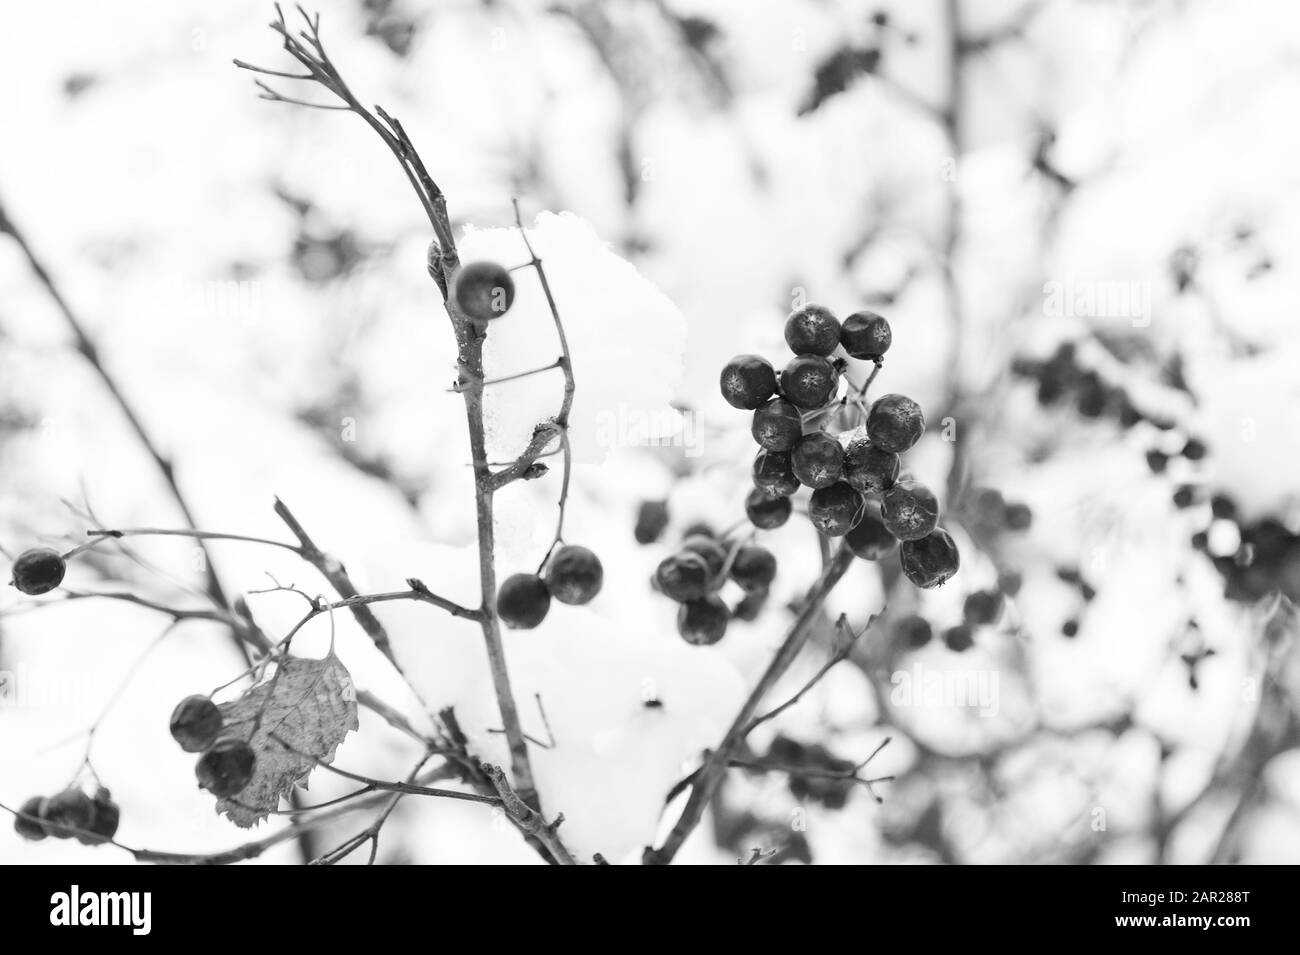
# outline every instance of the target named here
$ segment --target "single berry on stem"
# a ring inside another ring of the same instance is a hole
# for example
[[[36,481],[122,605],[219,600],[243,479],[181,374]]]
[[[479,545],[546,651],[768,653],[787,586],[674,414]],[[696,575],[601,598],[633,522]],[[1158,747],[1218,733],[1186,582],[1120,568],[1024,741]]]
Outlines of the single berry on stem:
[[[775,496],[789,496],[799,489],[800,480],[794,472],[790,452],[760,450],[753,463],[752,474],[755,488],[767,494]]]
[[[655,573],[655,581],[662,593],[674,600],[681,602],[700,598],[709,593],[713,576],[705,558],[693,551],[684,551],[665,558],[658,566]]]
[[[973,626],[990,625],[996,622],[1001,613],[1003,605],[1003,594],[996,590],[979,590],[966,595],[963,605],[963,619],[966,624]]]
[[[545,619],[550,607],[551,595],[543,578],[533,574],[520,573],[509,576],[499,588],[497,599],[497,613],[501,620],[511,629],[533,629]]]
[[[948,648],[955,652],[963,652],[971,648],[974,644],[973,631],[971,627],[965,624],[961,624],[949,628],[944,634],[944,641]]]
[[[914,585],[923,589],[929,589],[942,585],[956,573],[960,565],[959,553],[955,543],[949,534],[941,528],[937,528],[928,535],[918,540],[903,542],[900,547],[900,561],[904,574]]]
[[[461,267],[455,278],[452,289],[452,295],[461,312],[475,322],[484,323],[504,315],[513,304],[515,289],[513,278],[505,268],[497,263],[484,261],[469,263]]]
[[[785,398],[800,408],[810,410],[821,408],[832,398],[838,386],[839,375],[833,363],[819,355],[801,354],[790,361],[780,373],[780,389]]]
[[[45,594],[57,588],[63,581],[66,571],[66,561],[58,552],[48,548],[33,548],[23,552],[15,561],[12,570],[11,585],[24,594],[32,596]]]
[[[214,742],[223,727],[223,717],[217,705],[207,696],[191,695],[179,701],[170,718],[170,733],[185,752],[194,753],[203,751]]]
[[[754,411],[775,394],[777,384],[775,371],[770,362],[756,355],[741,355],[733,358],[723,367],[720,377],[720,387],[724,399],[735,408]]]
[[[903,478],[896,483],[882,496],[882,521],[893,535],[903,541],[917,540],[926,536],[937,527],[939,509],[936,495],[927,487],[915,479]]]
[[[747,494],[745,504],[747,517],[756,528],[768,530],[783,526],[787,522],[792,512],[792,503],[789,496],[778,496],[768,495],[756,489]]]
[[[730,617],[730,612],[725,603],[716,595],[711,594],[685,602],[679,607],[677,621],[679,634],[689,643],[695,645],[710,645],[718,642],[725,634]]]
[[[818,431],[802,436],[789,453],[793,473],[803,485],[814,489],[827,487],[839,480],[843,471],[844,449],[838,440],[826,433]]]
[[[871,311],[860,311],[848,317],[842,325],[840,341],[847,353],[855,359],[879,361],[888,350],[892,342],[892,331],[887,319]]]
[[[873,445],[865,435],[857,435],[849,441],[844,455],[843,470],[845,481],[862,493],[880,494],[892,487],[897,480],[900,468],[900,460],[896,453],[885,451]]]
[[[898,539],[892,534],[881,519],[868,511],[862,518],[846,535],[845,540],[854,555],[861,559],[870,560],[878,560],[893,552],[899,543]]]
[[[1032,511],[1028,505],[1019,502],[1008,504],[1004,512],[1003,520],[1006,527],[1013,531],[1025,531],[1032,525],[1033,517]]]
[[[200,786],[219,798],[228,798],[236,795],[247,787],[252,778],[256,764],[256,756],[248,742],[235,738],[225,738],[217,741],[201,756],[196,766],[196,776]]]
[[[730,575],[733,580],[749,593],[766,592],[777,574],[777,562],[775,556],[766,548],[752,544],[746,544],[739,547],[731,565]]]
[[[751,428],[752,437],[764,449],[770,451],[789,451],[802,435],[802,419],[799,409],[789,401],[782,398],[773,398],[754,412]]]
[[[795,354],[826,356],[832,354],[840,343],[841,330],[839,322],[828,309],[817,305],[809,305],[792,312],[787,318],[784,331],[786,343]]]
[[[849,485],[843,481],[813,491],[809,501],[808,515],[815,528],[824,536],[836,537],[846,535],[862,515],[864,508],[864,501],[860,494]]]
[[[889,394],[881,397],[872,404],[866,423],[867,434],[872,444],[882,450],[899,454],[908,450],[917,443],[925,428],[925,419],[920,407],[913,399],[897,394]]]
[[[545,573],[545,583],[552,597],[562,603],[572,605],[586,604],[600,592],[603,581],[603,567],[597,555],[588,548],[576,545],[564,545],[553,554]]]
[[[634,537],[639,544],[650,544],[659,540],[667,527],[669,520],[669,514],[667,503],[663,501],[644,501],[639,505],[634,531]]]
[[[895,626],[895,634],[898,642],[914,649],[924,646],[932,639],[933,631],[930,622],[923,617],[913,614],[904,617],[898,620]]]

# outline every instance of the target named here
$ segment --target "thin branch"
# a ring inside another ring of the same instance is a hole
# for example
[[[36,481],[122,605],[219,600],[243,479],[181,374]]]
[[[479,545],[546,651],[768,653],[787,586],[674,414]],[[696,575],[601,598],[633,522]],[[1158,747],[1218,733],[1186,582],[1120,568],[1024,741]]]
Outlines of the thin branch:
[[[577,864],[556,834],[564,818],[561,813],[549,824],[540,813],[534,810],[513,790],[500,767],[484,762],[481,768],[496,789],[506,812],[521,830],[539,840],[550,852],[559,865],[573,865]]]
[[[119,540],[126,537],[141,536],[176,536],[201,540],[217,540],[247,542],[280,548],[302,556],[301,548],[285,542],[245,535],[203,531],[192,528],[186,529],[138,528],[124,528],[120,529],[91,529],[86,532],[92,539],[63,554],[65,559],[92,548],[106,540]]]

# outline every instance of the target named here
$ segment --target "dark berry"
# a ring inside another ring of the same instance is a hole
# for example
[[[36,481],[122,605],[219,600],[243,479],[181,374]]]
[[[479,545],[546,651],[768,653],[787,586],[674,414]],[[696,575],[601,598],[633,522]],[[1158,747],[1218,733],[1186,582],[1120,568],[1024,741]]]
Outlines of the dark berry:
[[[472,262],[461,267],[454,280],[452,294],[461,312],[475,322],[484,323],[505,314],[513,304],[515,289],[513,278],[505,268],[496,262]]]
[[[1159,474],[1164,472],[1168,463],[1169,456],[1157,450],[1151,450],[1146,453],[1146,459],[1149,469],[1155,474]]]
[[[871,513],[866,513],[858,523],[846,534],[845,541],[856,557],[867,560],[878,560],[891,553],[898,545],[898,540],[878,517]]]
[[[731,612],[733,618],[746,622],[751,622],[756,619],[766,605],[769,595],[768,590],[755,590],[746,593],[744,597],[736,603]]]
[[[881,397],[872,404],[866,423],[867,434],[873,445],[884,451],[903,453],[917,443],[925,428],[925,420],[920,405],[904,395],[890,394]]]
[[[914,479],[905,478],[900,480],[883,495],[881,513],[884,524],[894,536],[903,541],[919,540],[932,532],[937,525],[939,510],[937,498],[928,487]]]
[[[217,737],[223,727],[223,717],[217,705],[207,696],[191,695],[179,702],[171,715],[170,730],[172,736],[185,752],[195,753],[205,750]]]
[[[1182,450],[1181,455],[1188,460],[1195,461],[1203,459],[1207,453],[1206,445],[1198,439],[1192,438],[1187,441]]]
[[[790,453],[791,466],[794,474],[803,485],[814,489],[826,487],[839,480],[843,471],[844,449],[834,437],[820,431],[804,435],[796,444]]]
[[[1237,515],[1237,509],[1233,500],[1222,494],[1216,494],[1211,499],[1211,507],[1212,513],[1215,518],[1227,520],[1234,520]]]
[[[754,410],[772,397],[776,390],[776,374],[773,366],[766,360],[756,355],[743,355],[732,358],[723,368],[720,377],[721,392],[725,400],[736,409]]]
[[[59,793],[49,799],[43,815],[47,834],[59,838],[71,838],[79,831],[88,830],[93,820],[94,805],[90,797],[80,790],[71,788]]]
[[[109,790],[100,786],[93,801],[94,811],[88,834],[78,836],[79,841],[88,845],[101,844],[112,839],[116,835],[120,822],[120,809],[112,799]]]
[[[813,491],[808,504],[808,515],[815,528],[824,536],[835,537],[846,535],[863,512],[864,504],[861,495],[848,484],[842,481]]]
[[[1095,373],[1089,372],[1083,375],[1078,383],[1077,410],[1081,416],[1091,418],[1100,417],[1106,409],[1109,395],[1107,389]]]
[[[1003,604],[1003,595],[1000,591],[992,590],[979,590],[966,596],[963,606],[963,619],[966,624],[973,626],[990,625],[996,622],[1001,613]]]
[[[692,535],[684,540],[681,546],[683,551],[696,553],[705,560],[711,578],[717,578],[721,573],[726,561],[728,552],[727,548],[714,537],[701,535]]]
[[[234,738],[227,738],[216,741],[200,758],[196,766],[196,775],[200,787],[220,798],[228,798],[236,795],[246,788],[252,778],[256,763],[255,753],[247,742]]]
[[[840,323],[828,309],[815,305],[808,305],[791,313],[787,318],[784,333],[786,343],[795,354],[827,356],[834,352],[840,341]]]
[[[971,627],[963,624],[948,628],[945,632],[943,639],[948,649],[957,652],[963,652],[971,648],[974,644],[973,631]]]
[[[551,602],[551,595],[543,578],[533,574],[518,573],[509,577],[502,583],[497,596],[497,613],[501,620],[511,629],[531,629],[539,625],[547,615]]]
[[[770,495],[789,496],[799,489],[800,482],[793,469],[790,452],[776,451],[760,451],[754,460],[752,472],[754,486],[759,490]]]
[[[11,584],[25,595],[41,595],[53,590],[61,584],[66,572],[66,561],[58,552],[47,548],[33,548],[21,553],[13,565]]]
[[[774,529],[785,524],[789,518],[792,511],[792,502],[788,496],[772,496],[755,489],[747,495],[745,503],[747,517],[755,527],[767,530]]]
[[[1014,597],[1020,590],[1022,583],[1022,577],[1019,572],[1007,570],[1000,573],[998,577],[998,588],[1004,595]]]
[[[919,648],[925,645],[932,639],[933,633],[931,625],[927,619],[918,615],[908,615],[898,620],[895,627],[896,638],[900,644],[913,648]]]
[[[1085,582],[1080,585],[1080,594],[1084,600],[1090,602],[1095,599],[1097,592],[1093,586]]]
[[[730,569],[730,578],[748,592],[766,591],[776,576],[777,570],[777,562],[775,556],[766,548],[751,544],[745,544],[738,548]]]
[[[944,529],[937,528],[926,537],[913,541],[904,541],[900,547],[900,562],[905,575],[914,585],[924,589],[930,589],[943,584],[956,573],[960,565],[959,553],[951,536]]]
[[[660,590],[667,596],[679,602],[701,598],[709,593],[713,576],[704,557],[693,551],[684,551],[665,558],[656,569],[655,578]]]
[[[794,767],[805,763],[807,752],[806,747],[801,743],[780,733],[770,743],[766,759],[783,766]]]
[[[25,801],[21,806],[15,818],[14,829],[19,836],[30,841],[40,841],[47,837],[44,821],[48,808],[49,800],[44,797],[34,796]]]
[[[1119,401],[1119,409],[1118,416],[1121,426],[1127,429],[1133,427],[1142,421],[1144,417],[1141,412],[1125,394]]]
[[[694,522],[686,527],[683,531],[681,539],[685,540],[695,536],[715,537],[716,534],[712,526],[705,522]]]
[[[1061,629],[1062,634],[1068,638],[1073,638],[1078,634],[1079,628],[1079,622],[1075,619],[1069,619],[1064,622]]]
[[[660,539],[669,522],[669,514],[667,503],[663,501],[644,501],[639,505],[634,531],[635,540],[641,544],[652,544]]]
[[[677,625],[679,633],[688,643],[695,645],[710,645],[718,642],[725,634],[730,617],[730,612],[724,602],[715,595],[709,595],[685,602],[678,608]]]
[[[1191,507],[1195,501],[1195,492],[1193,487],[1184,485],[1177,488],[1171,499],[1175,506],[1181,509]]]
[[[789,451],[802,435],[802,421],[799,409],[789,401],[782,398],[773,398],[754,412],[751,428],[753,439],[763,448],[770,451]]]
[[[897,454],[875,447],[865,435],[858,435],[850,441],[844,455],[843,466],[843,479],[861,493],[880,494],[893,486],[899,474],[900,462]]]
[[[1033,518],[1032,510],[1025,504],[1017,502],[1006,505],[1003,517],[1003,522],[1008,529],[1014,531],[1024,531],[1030,528]]]
[[[809,410],[823,407],[834,396],[838,383],[838,373],[832,363],[825,358],[815,355],[801,354],[791,360],[782,371],[780,377],[781,391],[785,398],[800,408]]]
[[[555,552],[547,566],[544,579],[552,597],[562,603],[572,605],[586,604],[600,592],[603,581],[603,567],[597,555],[588,548],[576,545],[564,545]]]
[[[888,321],[878,314],[868,311],[861,311],[849,316],[844,322],[841,329],[840,341],[847,353],[852,357],[858,359],[877,361],[888,351],[892,341],[892,332]]]
[[[1193,549],[1200,551],[1206,551],[1208,548],[1208,533],[1205,531],[1198,531],[1192,535],[1190,542]]]

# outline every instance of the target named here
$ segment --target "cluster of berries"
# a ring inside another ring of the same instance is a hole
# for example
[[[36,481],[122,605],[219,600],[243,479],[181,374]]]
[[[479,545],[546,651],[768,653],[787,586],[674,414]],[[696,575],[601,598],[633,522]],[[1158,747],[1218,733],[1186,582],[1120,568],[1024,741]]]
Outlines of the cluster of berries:
[[[694,645],[711,645],[722,639],[732,618],[753,620],[765,604],[777,572],[776,557],[766,548],[749,542],[720,540],[706,527],[699,525],[690,529],[677,551],[659,563],[652,580],[652,587],[679,603],[676,628],[683,639]],[[729,579],[738,585],[746,595],[730,609],[718,593]]]
[[[837,757],[821,744],[805,744],[780,734],[771,741],[766,760],[788,773],[788,786],[791,793],[797,800],[819,802],[828,809],[837,810],[844,807],[855,784],[853,777],[854,763]]]
[[[1294,601],[1300,600],[1300,536],[1276,517],[1265,517],[1249,521],[1242,518],[1234,501],[1225,495],[1215,494],[1209,500],[1210,522],[1192,536],[1192,546],[1210,555],[1216,568],[1225,579],[1225,596],[1243,602],[1252,602],[1272,593],[1280,592]]]
[[[946,582],[958,569],[959,556],[952,538],[938,526],[938,501],[932,490],[901,469],[899,455],[917,444],[926,426],[920,405],[904,395],[886,394],[871,403],[863,425],[837,434],[827,433],[824,422],[833,411],[847,407],[850,395],[836,399],[848,357],[881,363],[892,341],[892,330],[884,317],[863,310],[842,322],[822,306],[810,305],[794,311],[785,322],[785,341],[796,356],[777,374],[771,363],[756,355],[736,356],[721,370],[721,394],[732,407],[753,411],[751,432],[760,449],[751,469],[755,487],[746,500],[746,513],[756,528],[771,529],[785,524],[793,510],[791,496],[803,486],[811,490],[806,512],[813,526],[825,537],[843,537],[858,556],[879,560],[901,541],[900,559],[904,573],[913,584],[926,589]]]
[[[512,629],[532,629],[542,622],[549,611],[552,598],[564,604],[581,605],[588,603],[600,592],[603,582],[603,567],[595,553],[588,548],[576,545],[564,545],[555,550],[546,562],[542,571],[536,574],[519,573],[508,577],[500,586],[497,597],[497,614]]]
[[[224,719],[218,707],[208,696],[192,695],[181,700],[174,710],[170,720],[170,733],[186,753],[202,753],[196,766],[196,774],[200,787],[220,798],[233,797],[249,785],[256,767],[256,754],[246,741],[232,737],[220,738],[224,725]]]
[[[1162,429],[1172,428],[1172,423],[1159,419],[1151,418],[1138,409],[1124,389],[1106,381],[1093,369],[1085,367],[1078,362],[1075,343],[1065,342],[1046,360],[1018,357],[1012,363],[1013,373],[1035,382],[1038,403],[1045,407],[1070,404],[1081,417],[1093,419],[1112,418],[1123,428],[1130,428],[1145,420]]]
[[[48,836],[62,839],[75,838],[84,845],[104,844],[115,836],[120,822],[120,809],[112,799],[110,791],[100,785],[93,798],[78,788],[69,788],[51,797],[32,797],[24,802],[15,818],[14,828],[20,837],[33,841],[40,841]]]

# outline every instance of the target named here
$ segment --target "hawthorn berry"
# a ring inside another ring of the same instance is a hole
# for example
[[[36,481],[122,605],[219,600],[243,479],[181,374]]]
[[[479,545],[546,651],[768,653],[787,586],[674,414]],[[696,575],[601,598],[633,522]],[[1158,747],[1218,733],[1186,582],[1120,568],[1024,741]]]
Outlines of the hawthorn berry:
[[[971,627],[965,624],[960,624],[947,629],[944,634],[944,641],[949,650],[956,652],[963,652],[971,648],[974,644],[973,631]]]
[[[747,494],[745,505],[747,517],[755,527],[767,530],[774,529],[783,525],[787,522],[792,512],[792,504],[790,496],[768,495],[756,489]]]
[[[837,482],[843,472],[844,450],[839,441],[824,432],[819,431],[802,436],[789,453],[793,473],[803,485],[814,489],[826,487]]]
[[[887,320],[874,312],[860,311],[845,319],[841,328],[840,341],[847,353],[856,359],[879,361],[892,344],[892,330]]]
[[[63,581],[66,571],[66,561],[58,552],[48,548],[33,548],[21,553],[13,564],[11,585],[24,594],[33,596],[47,593],[58,587]]]
[[[775,369],[767,360],[755,355],[741,355],[733,358],[723,367],[720,376],[720,387],[724,399],[735,408],[746,410],[755,410],[775,394],[777,385]]]
[[[766,548],[752,544],[745,544],[738,548],[730,569],[730,577],[747,592],[765,592],[776,576],[777,570],[776,557]]]
[[[679,634],[689,643],[695,645],[710,645],[718,642],[725,634],[730,617],[730,612],[725,603],[715,595],[708,595],[682,603],[678,610],[677,623]]]
[[[256,763],[256,756],[250,745],[243,740],[229,737],[217,741],[201,756],[196,766],[196,776],[200,786],[219,798],[228,798],[236,795],[247,787],[252,778]]]
[[[721,573],[726,561],[728,552],[726,547],[714,537],[697,534],[684,539],[681,546],[683,551],[696,553],[705,560],[709,570],[710,578],[717,578]]]
[[[47,813],[49,800],[44,797],[34,796],[26,800],[20,807],[18,813],[15,817],[14,826],[15,832],[21,837],[30,841],[41,841],[48,835],[43,821]]]
[[[754,412],[751,428],[752,437],[764,449],[770,451],[789,451],[802,435],[802,419],[799,409],[789,401],[778,397],[770,400]]]
[[[945,530],[936,527],[928,536],[912,541],[904,541],[900,547],[900,561],[904,574],[914,585],[923,589],[929,589],[942,585],[956,573],[960,565],[960,558],[955,542]]]
[[[94,812],[94,805],[90,797],[79,789],[69,788],[49,798],[42,816],[46,833],[56,838],[71,838],[79,831],[88,830],[93,820]]]
[[[713,575],[705,558],[695,551],[684,551],[665,558],[658,566],[655,573],[655,580],[661,592],[672,599],[681,602],[700,598],[709,593]]]
[[[843,475],[846,482],[862,493],[880,494],[892,487],[899,475],[900,463],[898,455],[875,447],[864,434],[851,439],[844,453]]]
[[[996,622],[1001,612],[1003,604],[1003,596],[1001,592],[994,590],[981,590],[970,593],[965,597],[963,605],[963,621],[970,626],[990,625]]]
[[[552,597],[562,603],[572,605],[586,604],[600,592],[603,581],[603,567],[597,555],[588,548],[576,545],[563,545],[553,555],[545,572],[545,583]]]
[[[755,488],[769,495],[778,496],[789,496],[799,489],[800,481],[793,470],[790,452],[761,450],[755,458],[752,470],[753,481]]]
[[[170,717],[170,733],[185,752],[196,753],[207,749],[219,735],[224,723],[222,715],[217,705],[208,696],[192,695],[180,700]]]
[[[899,541],[879,518],[871,513],[865,513],[860,521],[847,534],[845,538],[846,543],[857,557],[867,560],[878,560],[888,555],[898,546]]]
[[[834,365],[827,359],[818,355],[802,354],[792,359],[780,373],[781,392],[787,400],[800,408],[809,410],[821,408],[831,399],[837,388],[839,375]]]
[[[1004,523],[1007,528],[1013,531],[1026,531],[1032,524],[1033,514],[1028,505],[1017,502],[1008,504],[1004,512]]]
[[[636,521],[634,527],[634,537],[639,544],[650,544],[659,540],[666,529],[669,522],[669,514],[667,503],[663,501],[644,501],[639,505]]]
[[[499,588],[497,599],[497,612],[501,620],[511,629],[533,629],[545,619],[550,607],[551,595],[543,578],[533,574],[520,573],[509,576]]]
[[[889,394],[881,397],[872,404],[866,423],[867,434],[873,445],[885,451],[896,453],[905,452],[917,443],[925,428],[925,419],[920,407],[913,399],[897,394]]]
[[[840,343],[841,331],[840,324],[831,311],[819,305],[809,305],[792,312],[787,318],[784,330],[785,339],[792,352],[799,355],[829,356]]]
[[[513,304],[515,288],[513,279],[509,271],[496,262],[481,261],[465,264],[458,272],[453,283],[452,294],[460,311],[475,322],[484,323],[504,315]]]
[[[905,478],[900,480],[883,495],[881,513],[884,524],[893,535],[903,541],[917,540],[926,536],[937,527],[939,510],[937,498],[929,488],[915,479]]]
[[[846,535],[862,514],[864,503],[861,495],[848,484],[841,481],[826,487],[814,490],[809,500],[808,515],[816,529],[825,536],[836,537]]]
[[[933,633],[931,625],[927,619],[921,616],[913,614],[901,618],[895,625],[895,634],[898,642],[914,649],[924,646],[932,639]]]

